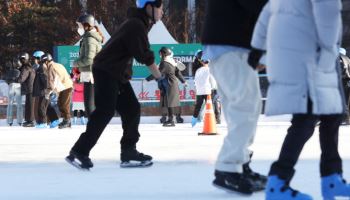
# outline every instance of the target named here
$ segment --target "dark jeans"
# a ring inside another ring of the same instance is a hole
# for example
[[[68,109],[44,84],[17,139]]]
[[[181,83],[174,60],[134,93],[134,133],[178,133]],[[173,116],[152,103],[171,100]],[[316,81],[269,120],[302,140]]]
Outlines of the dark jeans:
[[[89,117],[95,108],[94,93],[94,84],[93,84],[90,82],[84,82],[84,104],[86,116],[89,118]]]
[[[342,119],[342,114],[332,115],[320,115],[320,116],[309,114],[294,114],[291,122],[292,124],[288,130],[288,132],[283,144],[278,160],[272,164],[269,175],[278,175],[282,179],[289,181],[293,176],[295,171],[294,167],[302,150],[304,145],[313,134],[317,122],[320,121],[319,132],[320,132],[319,136],[322,154],[321,153],[320,172],[322,177],[337,173],[342,173],[342,161],[338,152],[338,132]]]
[[[116,110],[119,113],[121,118],[123,131],[123,135],[121,141],[120,140],[122,150],[136,147],[136,143],[138,142],[140,135],[138,129],[140,118],[140,105],[136,96],[131,86],[130,82],[122,83],[112,77],[108,73],[94,69],[93,73],[95,82],[95,101],[96,109],[92,112],[85,132],[81,134],[81,136],[72,148],[73,151],[88,156],[91,150],[96,143],[107,125],[114,115]]]
[[[73,88],[68,88],[68,89],[61,91],[59,94],[57,104],[58,102],[58,107],[61,114],[61,116],[64,120],[69,121],[71,117],[70,111],[70,107],[72,92]]]
[[[32,93],[28,93],[30,94],[26,94],[25,109],[25,121],[28,122],[33,122],[35,118],[34,117],[34,96],[33,98]]]

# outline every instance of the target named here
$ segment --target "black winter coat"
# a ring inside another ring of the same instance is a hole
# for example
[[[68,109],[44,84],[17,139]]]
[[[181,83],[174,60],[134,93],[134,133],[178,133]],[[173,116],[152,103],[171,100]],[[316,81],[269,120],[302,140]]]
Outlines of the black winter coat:
[[[8,84],[14,83],[18,83],[18,79],[21,73],[18,69],[14,68],[10,68],[9,71],[8,69],[4,76],[4,79],[7,83]]]
[[[168,80],[169,86],[167,89],[167,93],[161,95],[160,102],[161,107],[176,107],[180,106],[180,96],[179,92],[178,79],[183,83],[185,83],[186,82],[180,71],[179,71],[177,67],[165,61],[161,61],[160,66],[159,64],[159,69],[162,75]]]
[[[18,79],[18,82],[21,83],[21,94],[24,95],[29,94],[33,92],[33,84],[35,76],[35,72],[31,65],[29,64],[25,64],[20,68],[21,73]]]
[[[132,71],[133,57],[139,62],[146,65],[150,65],[154,63],[154,53],[151,51],[150,46],[148,39],[148,33],[152,25],[149,18],[144,10],[132,8],[128,12],[128,18],[125,22],[121,24],[118,30],[113,33],[113,34],[106,44],[94,59],[93,69],[98,70],[102,70],[108,73],[115,78],[122,82],[126,82],[130,80],[132,76]]]
[[[40,65],[35,71],[35,77],[33,85],[33,97],[41,97],[45,96],[45,89],[47,89],[47,75],[43,68],[43,65]]]
[[[206,15],[202,37],[202,43],[205,45],[211,44],[214,45],[229,45],[241,47],[246,48],[251,48],[250,44],[255,24],[261,11],[267,0],[208,0]]]

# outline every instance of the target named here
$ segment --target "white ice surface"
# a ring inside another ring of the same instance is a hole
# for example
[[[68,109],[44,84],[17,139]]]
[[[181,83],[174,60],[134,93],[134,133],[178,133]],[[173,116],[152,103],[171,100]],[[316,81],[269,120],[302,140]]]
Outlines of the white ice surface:
[[[159,123],[149,124],[152,120],[143,117],[143,122],[140,126],[141,137],[138,146],[139,150],[154,157],[154,164],[151,168],[135,169],[123,169],[119,167],[120,140],[122,132],[120,124],[114,123],[108,126],[90,155],[96,167],[89,172],[82,172],[67,164],[64,159],[73,144],[84,130],[84,126],[76,126],[70,129],[47,129],[39,130],[34,128],[10,127],[5,126],[3,120],[0,129],[0,200],[92,200],[129,200],[150,199],[154,200],[177,199],[219,200],[224,199],[240,199],[264,200],[264,193],[260,192],[248,197],[244,197],[217,189],[211,185],[213,178],[214,164],[225,135],[226,125],[218,125],[219,136],[198,136],[197,134],[202,128],[202,123],[192,129],[188,123],[169,128],[162,127]],[[266,174],[271,164],[277,157],[289,124],[285,118],[262,118],[259,123],[255,142],[251,148],[255,152],[251,167],[257,171]],[[320,152],[317,130],[314,135],[305,146],[300,159],[296,167],[297,171],[291,185],[297,189],[312,194],[315,200],[320,200],[319,158]],[[342,126],[340,130],[340,142],[339,149],[343,158],[344,176],[350,181],[350,126]],[[155,122],[160,119],[150,118]]]

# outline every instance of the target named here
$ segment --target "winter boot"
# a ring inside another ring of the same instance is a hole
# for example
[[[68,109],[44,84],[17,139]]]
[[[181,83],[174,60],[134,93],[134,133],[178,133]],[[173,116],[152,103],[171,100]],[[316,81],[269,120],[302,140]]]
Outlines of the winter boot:
[[[325,200],[335,200],[337,196],[338,197],[350,197],[350,185],[346,183],[346,182],[342,177],[341,175],[337,174],[332,174],[332,175],[324,177],[322,177],[321,182],[322,195],[324,199]]]
[[[184,123],[184,119],[178,114],[177,116],[176,114],[176,119],[177,123]]]
[[[77,117],[73,117],[73,124],[72,122],[73,125],[77,125]]]
[[[267,176],[265,176],[255,172],[250,168],[249,163],[247,163],[243,165],[243,174],[251,180],[253,187],[253,191],[261,191],[265,189],[267,181]]]
[[[56,128],[59,124],[59,120],[55,120],[50,123],[50,128]]]
[[[75,167],[82,170],[88,170],[93,167],[93,164],[91,160],[88,156],[80,154],[72,150],[71,150],[69,154],[65,159],[66,161]]]
[[[174,127],[175,126],[175,122],[172,120],[168,120],[164,122],[163,125],[165,127]]]
[[[227,191],[229,192],[233,192],[244,195],[251,195],[253,192],[253,186],[251,182],[244,174],[240,173],[226,172],[215,170],[215,174],[214,172],[215,178],[213,184],[214,186]]]
[[[267,185],[265,190],[266,198],[265,200],[312,200],[312,197],[306,194],[297,191],[291,188],[286,181],[279,178],[275,175],[273,176],[269,176],[268,179]]]
[[[80,117],[81,125],[86,125],[86,121],[85,117]]]
[[[130,149],[125,149],[121,151],[121,162],[120,167],[124,168],[139,167],[148,167],[152,165],[153,164],[152,159],[152,157],[148,155],[146,155],[137,151],[136,148],[128,148]]]
[[[192,127],[193,127],[197,124],[198,120],[198,118],[192,117],[191,122]]]
[[[70,120],[66,120],[64,119],[58,126],[59,129],[68,128],[72,127],[71,126],[71,124]]]

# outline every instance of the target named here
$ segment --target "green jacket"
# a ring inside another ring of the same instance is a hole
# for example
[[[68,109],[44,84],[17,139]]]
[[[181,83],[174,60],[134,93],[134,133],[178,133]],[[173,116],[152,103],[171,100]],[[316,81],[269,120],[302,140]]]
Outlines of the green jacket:
[[[92,66],[94,58],[99,52],[102,48],[102,36],[96,31],[88,31],[82,36],[82,40],[80,44],[80,54],[78,59],[74,61],[74,65],[76,65],[79,69],[79,71],[84,72],[91,72],[92,70]]]

